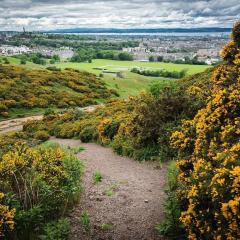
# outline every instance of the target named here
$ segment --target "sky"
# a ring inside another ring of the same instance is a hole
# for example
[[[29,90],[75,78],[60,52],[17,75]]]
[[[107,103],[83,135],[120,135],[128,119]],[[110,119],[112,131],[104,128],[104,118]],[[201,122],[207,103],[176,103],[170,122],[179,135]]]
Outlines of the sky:
[[[240,0],[204,0],[200,1],[178,0],[0,0],[0,30],[20,30],[24,27],[28,30],[48,30],[57,29],[80,28],[172,28],[214,27],[231,27],[236,20],[240,19]]]

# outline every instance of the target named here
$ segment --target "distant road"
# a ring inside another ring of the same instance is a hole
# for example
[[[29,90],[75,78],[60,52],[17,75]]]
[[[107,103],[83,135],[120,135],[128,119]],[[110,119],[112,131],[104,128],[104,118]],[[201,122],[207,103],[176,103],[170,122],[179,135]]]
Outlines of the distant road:
[[[24,123],[28,121],[37,120],[42,120],[44,115],[34,115],[36,116],[32,116],[21,118],[17,118],[9,120],[1,121],[0,124],[0,134],[3,133],[11,132],[16,131],[21,131],[23,128]],[[100,105],[93,105],[86,107],[82,108],[78,108],[78,110],[81,110],[86,112],[90,112],[94,111],[97,107],[102,106],[103,106],[102,104]]]

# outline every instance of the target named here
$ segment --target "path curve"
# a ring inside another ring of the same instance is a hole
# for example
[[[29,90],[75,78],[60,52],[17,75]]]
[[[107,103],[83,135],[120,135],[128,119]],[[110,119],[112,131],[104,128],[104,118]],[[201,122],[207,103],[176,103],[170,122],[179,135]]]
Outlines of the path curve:
[[[3,133],[11,132],[16,131],[21,131],[25,122],[33,120],[41,120],[43,119],[43,115],[37,115],[33,116],[25,117],[21,118],[17,118],[8,120],[0,121],[0,134]],[[79,110],[85,111],[86,112],[90,112],[94,111],[97,107],[103,106],[103,104],[99,104],[101,105],[93,105],[81,108],[76,108]]]
[[[140,163],[129,158],[119,156],[110,149],[93,143],[82,144],[79,140],[60,139],[52,138],[52,140],[66,146],[74,147],[79,145],[86,149],[77,155],[85,164],[85,173],[83,179],[83,191],[80,202],[69,215],[69,217],[72,227],[72,240],[155,240],[162,239],[156,232],[155,227],[163,218],[164,185],[165,183],[166,167],[165,163],[161,168],[157,163],[148,162]],[[90,216],[91,224],[91,229],[90,233],[86,233],[83,229],[80,222],[80,217],[83,210],[87,210]],[[103,176],[103,181],[95,186],[92,181],[92,176],[95,171],[99,171]],[[102,230],[103,224],[109,224],[114,227],[109,230]]]

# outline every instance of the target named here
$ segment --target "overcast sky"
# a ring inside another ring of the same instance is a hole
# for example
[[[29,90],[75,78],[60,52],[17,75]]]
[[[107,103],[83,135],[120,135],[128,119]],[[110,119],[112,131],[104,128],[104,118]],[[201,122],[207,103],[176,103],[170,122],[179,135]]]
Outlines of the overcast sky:
[[[106,27],[129,28],[163,28],[192,27],[231,27],[234,22],[240,18],[240,0],[205,0],[201,1],[177,0],[0,0],[0,30],[21,30],[24,25],[27,30],[41,30],[83,27]]]

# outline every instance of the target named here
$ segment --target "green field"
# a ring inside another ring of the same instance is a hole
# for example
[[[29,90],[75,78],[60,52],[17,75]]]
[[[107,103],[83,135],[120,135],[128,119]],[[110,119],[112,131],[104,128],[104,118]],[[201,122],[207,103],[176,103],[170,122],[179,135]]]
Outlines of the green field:
[[[187,68],[187,74],[191,75],[195,73],[201,72],[210,67],[206,65],[197,65],[179,64],[156,62],[148,62],[126,61],[121,61],[101,59],[94,59],[92,63],[82,62],[84,63],[61,62],[54,65],[55,66],[62,69],[68,68],[72,68],[80,70],[87,71],[93,73],[97,75],[103,74],[103,79],[107,84],[109,88],[113,88],[117,90],[121,98],[125,98],[132,95],[137,95],[141,92],[149,88],[150,85],[157,82],[166,83],[176,81],[173,79],[168,79],[160,77],[152,77],[144,76],[130,72],[133,67],[140,67],[146,69],[153,70],[164,69],[170,71],[180,71]],[[35,64],[27,61],[26,67],[35,68],[44,68],[53,65],[48,65],[44,66]],[[20,60],[12,57],[8,57],[11,64],[20,64]],[[116,72],[121,72],[123,76],[122,78],[117,77]]]
[[[99,73],[103,71],[104,70],[98,70],[93,68],[98,68],[105,69],[108,71],[116,71],[114,72],[123,71],[129,71],[133,68],[135,67],[139,67],[156,70],[159,69],[164,69],[170,71],[180,71],[187,68],[189,76],[190,75],[196,73],[201,72],[210,67],[206,65],[199,65],[177,64],[170,63],[156,62],[148,62],[126,61],[120,61],[112,60],[100,59],[96,59],[89,63],[73,63],[69,62],[65,63],[64,62],[56,64],[56,66],[63,68],[69,67],[84,70],[95,73]]]
[[[158,81],[159,82],[166,83],[170,81],[175,81],[172,79],[165,79],[161,77],[150,77],[144,76],[130,72],[132,68],[137,67],[141,67],[147,69],[151,69],[155,70],[160,69],[164,69],[170,71],[180,71],[184,69],[188,69],[187,74],[190,75],[196,73],[201,72],[210,67],[206,65],[194,65],[180,64],[153,62],[147,62],[125,61],[121,61],[101,59],[96,59],[89,63],[79,63],[63,62],[55,64],[56,67],[64,69],[65,68],[72,68],[86,71],[91,72],[98,75],[103,72],[105,82],[107,83],[109,87],[114,88],[120,93],[120,96],[124,98],[130,95],[136,95],[145,90],[149,88],[150,85]],[[122,72],[123,78],[117,77],[115,73]],[[106,73],[111,72],[113,73]]]

